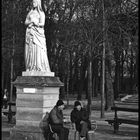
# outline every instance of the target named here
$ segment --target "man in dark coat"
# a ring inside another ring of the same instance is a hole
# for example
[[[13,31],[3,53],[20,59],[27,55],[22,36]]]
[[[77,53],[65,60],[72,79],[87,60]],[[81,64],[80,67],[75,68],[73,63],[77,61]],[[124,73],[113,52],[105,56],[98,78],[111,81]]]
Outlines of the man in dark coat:
[[[85,139],[88,131],[91,127],[89,119],[88,111],[87,113],[86,109],[82,108],[81,103],[79,101],[75,101],[74,106],[74,108],[71,113],[71,121],[74,127],[74,129],[75,129],[79,132],[80,136],[80,139],[83,140]]]
[[[63,112],[62,112],[64,108],[64,104],[62,100],[58,100],[55,107],[51,110],[50,114],[49,119],[50,124],[53,131],[58,134],[60,140],[68,140],[68,138],[69,130],[63,126]]]

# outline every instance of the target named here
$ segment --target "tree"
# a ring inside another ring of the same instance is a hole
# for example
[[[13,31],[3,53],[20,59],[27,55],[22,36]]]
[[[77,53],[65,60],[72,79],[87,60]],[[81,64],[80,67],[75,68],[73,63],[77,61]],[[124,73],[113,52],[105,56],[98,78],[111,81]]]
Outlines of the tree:
[[[132,81],[136,81],[138,73],[137,67],[138,63],[138,46],[137,41],[138,33],[138,8],[137,1],[135,2],[131,0],[127,1],[122,0],[120,1],[110,1],[104,0],[105,16],[103,21],[103,13],[102,0],[55,0],[43,0],[42,4],[44,8],[46,17],[45,30],[47,48],[51,70],[55,72],[56,76],[59,76],[65,86],[62,90],[63,99],[66,95],[78,93],[77,99],[82,100],[82,92],[88,88],[88,108],[90,113],[92,98],[96,97],[96,95],[101,96],[101,73],[103,45],[105,48],[105,65],[104,69],[105,79],[105,89],[103,99],[105,96],[105,105],[106,109],[110,109],[114,96],[116,100],[119,95],[120,91],[126,91],[126,87],[133,87],[133,82],[128,83],[132,86],[126,86],[126,78]],[[13,80],[25,70],[24,61],[24,49],[25,29],[24,22],[32,1],[24,0],[14,0],[15,7],[15,17],[13,12],[12,5],[13,1],[7,0],[3,0],[2,4],[2,71],[3,75],[2,80],[3,88],[10,88],[10,75],[11,71],[9,63],[13,57],[13,65],[14,69],[13,74]],[[13,32],[15,33],[14,58],[12,55],[13,46],[11,45],[13,41]],[[88,70],[88,82],[86,82],[87,78],[86,73]],[[12,21],[14,15],[14,24]],[[129,44],[131,41],[131,47]]]

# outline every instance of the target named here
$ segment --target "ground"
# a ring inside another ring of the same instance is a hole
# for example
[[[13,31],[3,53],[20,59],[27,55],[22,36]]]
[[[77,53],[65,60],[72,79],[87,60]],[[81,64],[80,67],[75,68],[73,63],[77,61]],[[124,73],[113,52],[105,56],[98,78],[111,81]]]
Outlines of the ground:
[[[105,111],[105,118],[101,118],[100,115],[100,109],[99,111],[100,102],[98,101],[94,101],[93,104],[94,107],[93,107],[91,115],[92,120],[95,120],[97,123],[97,131],[96,129],[95,134],[93,140],[138,140],[138,125],[134,125],[122,124],[119,129],[119,132],[116,134],[113,133],[113,126],[111,126],[104,120],[106,119],[113,118],[114,116],[114,112],[112,111]],[[9,124],[7,123],[7,119],[3,114],[2,116],[2,140],[9,140],[9,134],[10,136],[9,130],[15,125],[13,124]],[[134,117],[138,116],[138,113],[120,112],[119,115],[125,117]],[[69,107],[66,107],[65,111],[64,109],[64,114],[69,120],[69,116],[72,109],[72,106],[73,102],[70,102]]]

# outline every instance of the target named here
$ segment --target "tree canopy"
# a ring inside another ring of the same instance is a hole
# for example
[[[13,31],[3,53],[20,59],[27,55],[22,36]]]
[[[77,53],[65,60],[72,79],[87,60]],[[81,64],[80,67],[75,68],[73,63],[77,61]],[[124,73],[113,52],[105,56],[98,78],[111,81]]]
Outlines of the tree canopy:
[[[101,86],[102,54],[103,42],[105,42],[106,49],[105,56],[106,54],[105,62],[106,80],[111,81],[105,83],[112,84],[112,86],[106,84],[106,96],[111,90],[111,94],[117,98],[119,92],[126,92],[132,90],[137,81],[138,69],[137,71],[138,59],[138,0],[104,0],[104,8],[105,18],[104,20],[103,17],[102,0],[42,0],[42,4],[46,17],[45,28],[46,41],[49,60],[51,68],[55,75],[60,77],[60,78],[65,85],[64,89],[62,93],[62,97],[66,96],[66,93],[73,94],[78,93],[78,98],[81,99],[81,94],[84,93],[87,98],[88,94],[87,87],[89,86],[87,80],[89,78],[88,71],[89,62],[92,62],[92,96],[100,96],[101,92]],[[25,27],[24,22],[31,5],[32,0],[2,0],[2,74],[2,88],[10,88],[11,59],[13,58],[14,71],[13,72],[13,80],[15,80],[17,76],[21,75],[22,71],[25,71],[24,58]],[[126,84],[127,79],[129,79],[129,83]],[[103,19],[105,24],[103,26]],[[111,86],[113,90],[109,89]]]

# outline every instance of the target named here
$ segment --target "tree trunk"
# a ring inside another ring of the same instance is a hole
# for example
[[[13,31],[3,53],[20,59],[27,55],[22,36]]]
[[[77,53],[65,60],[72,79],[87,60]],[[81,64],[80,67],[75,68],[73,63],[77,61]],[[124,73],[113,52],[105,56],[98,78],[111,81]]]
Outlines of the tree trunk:
[[[69,76],[67,76],[67,85],[66,83],[67,87],[66,90],[67,88],[66,94],[67,92],[66,96],[67,100],[67,105],[69,105]]]
[[[86,99],[88,99],[88,70],[86,70],[85,75],[85,89],[86,95]],[[87,67],[87,69],[88,69],[88,68]]]
[[[95,58],[93,64],[94,62],[93,71],[94,71],[93,76],[94,74],[93,81],[93,97],[97,97],[98,87],[98,59]]]
[[[64,99],[65,95],[65,86],[61,87],[60,90],[59,99]],[[66,76],[62,75],[62,82],[65,83],[65,77]]]
[[[92,80],[92,97],[95,97],[95,83],[96,77],[93,73],[94,76]]]
[[[4,89],[4,81],[5,77],[3,69],[2,70],[2,92]]]
[[[111,67],[111,55],[112,51],[111,50],[111,46],[108,40],[109,38],[107,33],[106,35],[106,49],[107,47],[106,55],[107,53],[106,58],[106,60],[105,65],[106,63],[105,70],[105,96],[106,94],[105,98],[106,96],[105,106],[105,110],[111,110],[112,105],[113,107],[114,100],[114,96],[113,85],[111,75],[112,70]]]
[[[111,73],[110,74],[109,69],[106,65],[106,83],[105,81],[106,85],[105,83],[106,95],[105,109],[106,110],[111,110],[112,105],[113,107],[114,99],[113,86],[112,82]]]
[[[70,58],[69,62],[70,60],[70,65],[69,63],[70,67],[69,65],[70,69],[70,78],[69,81],[70,79],[69,84],[69,88],[70,94],[73,94],[73,85],[72,72],[72,54],[73,53],[69,52]]]
[[[132,92],[134,91],[132,91],[134,84],[134,78],[133,80],[134,74],[134,70],[133,66],[134,64],[133,59],[134,55],[133,57],[133,51],[131,47],[131,55],[130,68],[130,94],[134,94]]]
[[[102,0],[102,4],[103,14],[103,49],[102,53],[103,51],[102,56],[102,85],[101,100],[101,118],[104,118],[105,117],[104,113],[105,101],[105,35],[106,37],[105,30],[106,23],[105,18],[105,13],[104,4],[104,0]]]
[[[91,108],[92,94],[92,62],[90,59],[88,70],[88,106],[87,107],[89,115],[91,115]]]
[[[70,74],[70,55],[68,50],[67,53],[67,82],[66,80],[67,84],[66,83],[67,87],[66,90],[67,88],[67,93],[66,91],[67,95],[67,105],[69,105],[69,88]]]
[[[13,92],[13,83],[12,85],[13,79],[13,57],[11,60],[11,81],[10,94],[10,102],[12,102]]]
[[[114,99],[116,100],[118,97],[120,89],[120,55],[119,50],[117,47],[114,52],[114,55],[116,63],[115,68],[115,72],[114,85]]]
[[[81,76],[80,67],[78,65],[78,76],[77,89],[78,95],[77,96],[77,100],[81,100],[82,94],[81,90],[82,88],[81,84],[82,86],[81,79],[82,79]]]
[[[124,73],[123,75],[124,71],[123,69],[124,63],[124,54],[122,50],[121,57],[121,68],[120,79],[121,87],[121,91],[124,91],[124,81],[123,83],[124,77]]]

